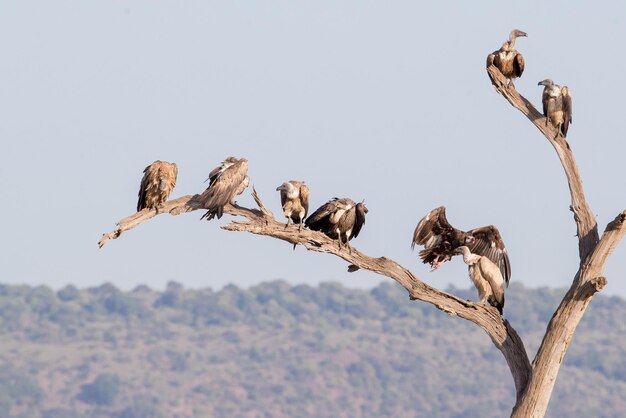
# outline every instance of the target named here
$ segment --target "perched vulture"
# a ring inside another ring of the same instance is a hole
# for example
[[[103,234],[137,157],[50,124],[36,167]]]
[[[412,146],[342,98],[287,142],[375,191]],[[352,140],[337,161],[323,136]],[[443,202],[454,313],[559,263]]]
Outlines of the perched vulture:
[[[309,187],[303,182],[296,181],[292,180],[284,183],[275,190],[280,191],[281,204],[283,209],[284,216],[287,218],[286,229],[290,221],[299,224],[299,230],[300,230],[308,213],[309,203]]]
[[[349,240],[357,237],[365,221],[365,215],[368,211],[363,202],[357,204],[352,200],[348,198],[338,199],[334,198],[319,208],[305,220],[305,225],[312,230],[321,231],[332,239],[338,239],[340,249],[344,243],[350,249]]]
[[[509,40],[504,42],[501,48],[488,55],[486,64],[486,68],[493,64],[498,69],[509,82],[509,85],[513,85],[512,79],[521,77],[524,70],[524,60],[522,54],[515,49],[515,41],[517,37],[527,37],[526,33],[517,29],[513,29],[510,33]]]
[[[486,257],[472,253],[467,246],[460,246],[453,251],[453,255],[463,255],[463,260],[468,266],[468,270],[469,276],[478,291],[480,302],[484,304],[487,302],[498,309],[499,313],[502,315],[504,303],[504,282],[502,273],[498,267],[490,260]]]
[[[200,218],[210,220],[217,216],[218,220],[223,214],[223,209],[226,204],[232,203],[234,198],[245,190],[249,184],[249,178],[247,174],[248,166],[247,159],[243,158],[239,159],[233,157],[229,157],[221,163],[221,165],[212,170],[209,175],[209,186],[202,194],[199,198],[202,207],[209,210]]]
[[[550,121],[555,125],[558,131],[565,137],[567,133],[569,125],[572,121],[572,97],[569,89],[566,85],[562,87],[556,84],[550,79],[545,79],[537,84],[544,86],[542,97],[543,113],[546,118],[546,127]]]
[[[178,170],[176,164],[163,161],[157,160],[145,168],[138,195],[137,212],[145,208],[154,209],[158,209],[159,205],[166,201],[176,184]]]
[[[454,250],[465,245],[474,254],[486,257],[498,267],[508,286],[511,274],[509,258],[504,244],[497,228],[492,225],[478,228],[465,232],[452,227],[446,218],[445,207],[441,206],[429,212],[418,224],[414,232],[412,243],[412,249],[416,245],[421,245],[425,248],[418,253],[423,262],[430,264],[435,271],[442,263],[451,259],[454,254]]]

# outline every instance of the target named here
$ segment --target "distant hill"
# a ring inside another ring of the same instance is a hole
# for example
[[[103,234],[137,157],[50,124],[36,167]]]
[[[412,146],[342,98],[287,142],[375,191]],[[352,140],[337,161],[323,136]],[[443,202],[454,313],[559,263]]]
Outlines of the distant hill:
[[[427,304],[409,301],[406,291],[389,282],[369,291],[348,289],[332,282],[313,287],[273,281],[244,290],[230,285],[216,292],[209,289],[189,290],[172,281],[163,293],[142,286],[125,293],[108,284],[86,290],[68,286],[56,292],[46,287],[0,285],[0,418],[173,418],[177,417],[314,418],[408,417],[449,418],[498,418],[509,416],[514,400],[514,386],[505,362],[484,332],[464,320],[449,317]],[[572,341],[554,391],[547,417],[625,417],[626,413],[626,301],[618,297],[596,296]],[[546,326],[565,290],[529,289],[514,283],[508,290],[504,313],[525,340],[532,359]],[[461,297],[476,300],[475,290],[448,289]]]

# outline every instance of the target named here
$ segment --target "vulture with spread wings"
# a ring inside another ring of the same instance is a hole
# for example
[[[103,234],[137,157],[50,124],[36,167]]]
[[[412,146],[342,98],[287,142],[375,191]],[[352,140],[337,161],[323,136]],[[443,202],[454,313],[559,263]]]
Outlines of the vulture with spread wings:
[[[418,224],[414,232],[412,243],[412,249],[417,244],[425,247],[419,254],[423,262],[431,265],[434,271],[444,262],[450,260],[457,248],[463,246],[467,246],[471,253],[486,257],[499,268],[508,287],[511,274],[510,264],[507,251],[497,228],[492,225],[478,228],[465,232],[451,226],[446,217],[445,207],[441,206],[428,213]]]
[[[159,205],[166,201],[176,184],[178,170],[176,164],[164,161],[156,160],[144,169],[144,174],[140,186],[138,197],[137,210],[138,212],[145,208],[158,210]]]
[[[356,238],[365,222],[365,214],[369,211],[363,202],[355,203],[352,199],[346,198],[339,199],[335,197],[319,208],[305,220],[305,226],[312,230],[320,231],[332,239],[338,239],[339,249],[345,244],[351,252],[349,240]]]
[[[238,159],[234,157],[229,157],[209,173],[209,187],[200,195],[199,200],[203,208],[209,210],[200,218],[210,220],[217,216],[218,220],[223,214],[223,210],[225,205],[233,202],[233,199],[247,188],[250,180],[247,174],[248,164],[245,158]]]

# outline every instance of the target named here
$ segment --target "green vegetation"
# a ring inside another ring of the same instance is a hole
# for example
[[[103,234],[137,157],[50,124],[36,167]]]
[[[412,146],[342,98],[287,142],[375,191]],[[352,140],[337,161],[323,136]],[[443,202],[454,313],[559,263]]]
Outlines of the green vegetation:
[[[53,418],[280,417],[353,418],[365,417],[498,418],[508,415],[514,402],[514,386],[504,359],[480,329],[458,318],[451,318],[427,304],[409,301],[404,290],[388,282],[369,291],[348,289],[331,282],[315,287],[274,282],[262,284],[246,290],[230,285],[217,292],[209,289],[190,290],[172,281],[162,293],[142,286],[125,293],[109,284],[84,290],[70,285],[56,292],[46,287],[0,285],[0,417]],[[596,297],[573,339],[558,380],[547,417],[623,417],[626,406],[626,302],[618,297]],[[505,313],[534,354],[546,326],[564,291],[548,289],[531,290],[515,283],[508,289]],[[475,299],[475,290],[448,289],[463,298]]]

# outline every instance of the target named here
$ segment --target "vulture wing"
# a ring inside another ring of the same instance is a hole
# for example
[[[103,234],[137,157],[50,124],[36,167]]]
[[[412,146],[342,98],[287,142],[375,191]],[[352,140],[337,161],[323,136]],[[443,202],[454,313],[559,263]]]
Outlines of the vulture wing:
[[[523,57],[521,53],[517,52],[513,60],[513,68],[515,76],[519,78],[522,74],[524,70],[524,61]]]
[[[475,239],[473,243],[466,244],[472,253],[487,257],[492,262],[499,268],[502,275],[508,287],[511,274],[510,264],[508,254],[503,241],[498,230],[494,225],[473,229],[467,233],[472,235]]]
[[[241,189],[242,185],[248,177],[247,175],[248,165],[247,160],[243,158],[227,168],[219,175],[214,180],[200,197],[203,207],[210,210],[220,208],[231,202]]]
[[[549,91],[549,87],[544,87],[544,89],[542,95],[542,99],[543,115],[548,118],[548,103],[550,99]]]
[[[568,128],[570,123],[572,123],[572,97],[569,89],[566,85],[561,88],[562,101],[564,121],[562,127],[562,132],[565,137],[567,134]]]
[[[368,211],[364,203],[358,203],[356,206],[356,218],[352,230],[352,234],[351,238],[356,238],[358,235],[362,227],[365,223],[365,216]]]
[[[176,164],[158,160],[144,169],[144,175],[141,182],[138,195],[137,212],[145,208],[152,208],[157,206],[167,200],[172,191],[175,187],[178,173]]]
[[[338,206],[338,198],[334,198],[320,207],[312,214],[305,220],[305,226],[310,229],[320,231],[324,231],[328,230],[330,225],[330,221],[329,217],[337,210]]]
[[[412,243],[412,249],[416,245],[423,245],[427,249],[428,249],[440,244],[450,232],[454,230],[447,220],[445,212],[445,207],[441,206],[432,210],[423,218],[419,222],[414,232]]]
[[[419,254],[423,263],[431,264],[433,270],[438,268],[440,264],[451,259],[454,249],[465,243],[468,234],[451,226],[447,220],[445,213],[445,207],[441,206],[433,210],[420,221],[415,229],[412,244],[412,249],[416,245],[423,245],[424,249]]]
[[[309,189],[307,185],[303,182],[300,182],[300,198],[301,204],[305,211],[304,215],[304,219],[307,216],[309,208]]]

